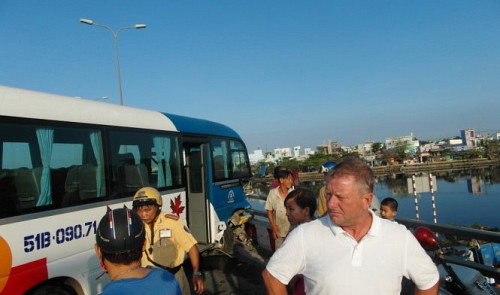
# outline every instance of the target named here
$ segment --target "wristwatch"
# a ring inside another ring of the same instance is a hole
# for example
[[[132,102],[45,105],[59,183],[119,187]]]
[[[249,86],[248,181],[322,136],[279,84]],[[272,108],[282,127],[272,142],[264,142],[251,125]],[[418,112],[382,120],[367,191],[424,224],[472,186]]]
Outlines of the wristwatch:
[[[198,271],[195,271],[195,273],[194,271],[192,275],[194,276],[201,277],[202,275],[202,273]]]

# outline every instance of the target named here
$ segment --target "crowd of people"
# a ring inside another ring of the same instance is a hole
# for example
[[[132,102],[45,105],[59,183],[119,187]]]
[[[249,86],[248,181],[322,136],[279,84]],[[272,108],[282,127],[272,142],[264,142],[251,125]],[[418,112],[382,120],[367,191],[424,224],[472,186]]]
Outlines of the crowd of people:
[[[107,284],[101,294],[107,295],[116,294],[139,294],[147,290],[149,294],[165,294],[180,295],[182,294],[178,283],[173,274],[164,269],[141,265],[141,258],[146,246],[145,242],[146,238],[145,226],[139,216],[133,211],[127,208],[120,208],[122,209],[109,210],[102,218],[99,223],[96,234],[96,239],[95,252],[100,261],[103,271],[108,275],[111,282]]]
[[[162,199],[158,190],[152,187],[145,187],[138,190],[133,198],[132,209],[125,208],[110,210],[103,216],[97,229],[96,240],[96,254],[101,262],[101,266],[108,275],[111,281],[104,289],[102,294],[138,294],[147,290],[148,294],[166,294],[185,295],[192,294],[191,288],[195,294],[202,294],[204,290],[204,284],[202,274],[200,270],[200,259],[196,241],[186,224],[175,215],[161,213]],[[192,267],[192,277],[191,282],[187,277],[183,265],[187,253]]]
[[[276,244],[275,250],[262,275],[268,294],[367,294],[401,294],[405,279],[411,281],[415,289],[415,294],[438,294],[439,282],[439,274],[436,266],[412,234],[403,226],[394,221],[397,211],[397,201],[391,198],[386,198],[380,203],[378,213],[373,209],[375,196],[373,191],[375,179],[372,171],[363,160],[356,158],[345,158],[325,174],[325,186],[320,189],[318,200],[309,190],[284,185],[279,195],[270,192],[265,206],[274,236],[285,240]],[[275,174],[280,183],[289,184],[289,180],[284,180],[288,175],[282,167],[277,167]],[[299,198],[295,196],[295,203],[288,200],[295,195],[308,195],[312,201],[299,203]],[[280,197],[285,209],[277,204],[276,197]],[[286,216],[287,222],[281,228],[277,220],[283,221]],[[317,214],[309,214],[315,208],[317,203]],[[307,218],[299,218],[295,216],[306,216],[305,212],[309,212]],[[287,196],[285,190],[289,191]]]
[[[397,214],[398,204],[394,198],[386,198],[380,203],[379,213],[372,210],[374,195],[374,174],[364,161],[356,158],[346,158],[325,174],[325,185],[316,197],[309,189],[297,187],[292,172],[285,167],[279,166],[274,170],[275,187],[270,190],[265,206],[269,220],[274,252],[261,275],[268,294],[400,294],[403,280],[411,281],[415,289],[415,294],[438,294],[439,275],[435,265],[411,233],[404,226],[393,221]],[[146,187],[138,190],[133,199],[132,209],[125,208],[110,210],[102,217],[97,230],[95,251],[103,269],[111,281],[104,289],[102,294],[134,294],[148,289],[148,294],[203,294],[204,286],[197,243],[184,222],[174,215],[162,213],[162,197],[156,188]],[[193,270],[193,275],[189,281],[182,266],[187,254]]]

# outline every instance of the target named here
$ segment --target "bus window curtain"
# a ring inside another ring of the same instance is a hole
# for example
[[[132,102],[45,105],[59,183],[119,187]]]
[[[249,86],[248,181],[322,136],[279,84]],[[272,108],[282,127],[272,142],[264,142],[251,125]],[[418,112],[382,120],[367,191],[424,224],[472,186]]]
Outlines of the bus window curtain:
[[[157,187],[164,187],[172,185],[172,177],[169,164],[170,158],[170,139],[165,137],[154,137],[153,140],[154,148],[156,156],[158,162],[158,166]]]
[[[99,132],[90,132],[90,139],[97,166],[96,169],[96,194],[98,198],[104,195],[105,190],[103,178],[104,173],[103,172],[104,165],[103,164],[102,143],[102,139]]]
[[[36,130],[37,137],[39,146],[41,159],[43,168],[42,171],[40,184],[41,188],[40,195],[37,202],[36,206],[43,206],[52,204],[51,178],[50,177],[50,164],[52,153],[53,142],[54,136],[54,129],[43,129],[41,128]]]
[[[228,178],[228,146],[226,141],[224,140],[225,141],[221,141],[221,148],[222,154],[224,161],[224,166],[223,164],[224,170],[224,178]]]

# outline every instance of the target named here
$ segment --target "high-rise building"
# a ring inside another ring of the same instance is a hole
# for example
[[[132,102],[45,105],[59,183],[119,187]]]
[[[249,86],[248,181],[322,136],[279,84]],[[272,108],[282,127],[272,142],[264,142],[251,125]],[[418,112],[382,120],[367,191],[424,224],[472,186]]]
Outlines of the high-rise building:
[[[466,130],[461,130],[461,134],[462,142],[463,145],[467,146],[468,149],[476,146],[476,139],[475,130],[473,129],[464,129]]]

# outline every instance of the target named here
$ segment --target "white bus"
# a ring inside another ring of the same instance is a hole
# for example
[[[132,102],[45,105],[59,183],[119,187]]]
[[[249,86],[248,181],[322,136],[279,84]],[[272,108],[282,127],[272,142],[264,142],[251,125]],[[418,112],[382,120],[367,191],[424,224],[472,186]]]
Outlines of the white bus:
[[[96,224],[106,211],[106,206],[117,208],[131,205],[132,197],[139,187],[150,186],[158,188],[162,194],[165,212],[176,214],[185,220],[201,245],[223,247],[231,244],[230,220],[250,207],[242,188],[243,181],[251,176],[246,146],[236,132],[226,126],[213,122],[105,103],[0,86],[0,294],[98,294],[108,282],[106,277],[96,280],[102,271],[94,254]]]

